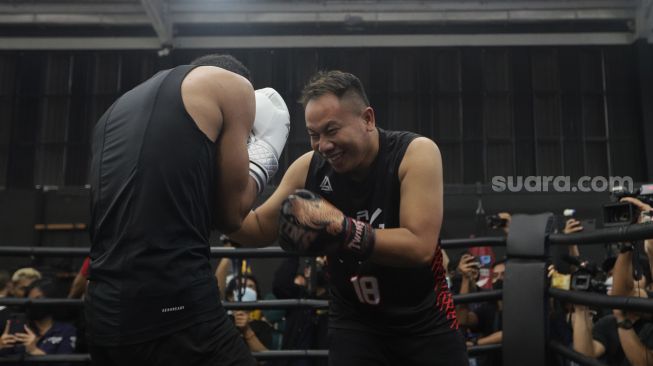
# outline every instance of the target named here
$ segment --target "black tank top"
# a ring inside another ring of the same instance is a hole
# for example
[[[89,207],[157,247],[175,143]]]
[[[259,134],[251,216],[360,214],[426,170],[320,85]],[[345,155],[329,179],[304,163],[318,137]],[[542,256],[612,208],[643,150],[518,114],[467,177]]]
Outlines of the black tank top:
[[[331,296],[330,311],[330,327],[359,330],[384,335],[430,335],[442,333],[458,327],[452,299],[446,283],[439,245],[431,265],[411,268],[399,268],[380,265],[368,261],[360,263],[344,253],[328,257],[328,270]],[[399,228],[400,184],[398,173],[399,167],[408,146],[418,135],[407,132],[386,131],[379,128],[379,151],[370,173],[363,181],[353,181],[345,175],[334,172],[330,165],[318,154],[313,155],[307,177],[306,188],[319,194],[349,216],[372,224],[374,228]]]
[[[120,97],[100,119],[94,129],[92,147],[91,184],[92,189],[90,275],[86,307],[90,335],[95,343],[105,345],[137,343],[165,335],[216,316],[221,310],[217,286],[209,261],[210,248],[208,242],[212,219],[212,205],[214,201],[216,146],[199,128],[184,108],[181,96],[181,82],[195,66],[180,66],[159,73]]]

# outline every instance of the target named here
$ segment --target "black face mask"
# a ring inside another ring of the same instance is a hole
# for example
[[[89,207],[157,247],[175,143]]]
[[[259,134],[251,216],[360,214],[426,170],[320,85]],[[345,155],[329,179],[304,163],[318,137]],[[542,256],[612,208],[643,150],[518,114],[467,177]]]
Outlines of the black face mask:
[[[35,306],[31,306],[27,311],[27,317],[32,321],[38,321],[43,319],[51,315],[49,310],[47,308],[43,307]]]
[[[493,283],[492,286],[494,290],[502,290],[503,288],[503,280],[500,279]]]

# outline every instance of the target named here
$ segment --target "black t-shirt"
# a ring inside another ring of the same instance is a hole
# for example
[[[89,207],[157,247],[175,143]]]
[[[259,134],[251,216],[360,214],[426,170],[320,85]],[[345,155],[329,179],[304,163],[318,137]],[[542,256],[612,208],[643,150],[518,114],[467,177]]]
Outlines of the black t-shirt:
[[[593,339],[601,343],[605,348],[605,354],[599,359],[610,365],[619,366],[631,366],[625,355],[619,339],[616,319],[612,314],[599,319],[593,327]],[[649,350],[653,350],[653,322],[641,319],[634,323],[634,329],[640,340]]]
[[[89,283],[85,306],[89,336],[95,344],[108,346],[142,342],[169,334],[225,313],[220,306],[217,285],[209,263],[210,251],[208,241],[212,220],[216,174],[216,146],[197,126],[185,109],[181,95],[181,82],[195,66],[180,66],[159,73],[120,97],[99,120],[93,131],[91,174],[91,237],[92,241]]]
[[[267,322],[260,320],[254,320],[250,321],[249,325],[252,330],[261,343],[268,349],[273,349],[273,337],[274,329]]]
[[[431,264],[412,268],[402,268],[386,266],[367,261],[359,262],[353,257],[344,253],[328,256],[328,271],[331,297],[329,326],[333,328],[354,329],[383,335],[430,335],[443,333],[457,328],[454,305],[446,281],[441,252],[438,246]],[[368,176],[361,181],[355,181],[345,174],[339,174],[318,154],[314,154],[311,161],[305,187],[319,194],[348,216],[367,222],[379,229],[399,227],[400,184],[398,170],[408,146],[418,135],[408,132],[386,131],[379,128],[379,151]]]

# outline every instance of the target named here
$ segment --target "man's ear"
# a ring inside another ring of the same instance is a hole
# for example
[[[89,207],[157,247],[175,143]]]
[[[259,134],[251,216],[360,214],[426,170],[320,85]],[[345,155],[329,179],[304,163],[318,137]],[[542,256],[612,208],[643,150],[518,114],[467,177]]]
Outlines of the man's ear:
[[[362,113],[361,117],[362,117],[366,124],[367,130],[370,131],[374,130],[376,128],[375,121],[375,116],[374,111],[371,106],[367,106]]]

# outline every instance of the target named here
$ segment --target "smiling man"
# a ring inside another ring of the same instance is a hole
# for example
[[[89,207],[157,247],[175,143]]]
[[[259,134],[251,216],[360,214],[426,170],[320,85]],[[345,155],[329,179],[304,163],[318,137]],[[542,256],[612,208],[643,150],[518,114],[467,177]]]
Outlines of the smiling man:
[[[438,243],[443,211],[442,163],[439,150],[433,141],[409,132],[387,131],[376,127],[375,115],[360,80],[352,74],[339,71],[318,72],[304,88],[301,101],[305,109],[305,120],[313,151],[306,153],[290,166],[277,189],[268,201],[247,216],[240,231],[233,236],[239,243],[268,244],[278,238],[283,248],[309,256],[327,254],[331,301],[330,306],[329,365],[467,365],[465,345],[458,331],[454,305],[446,283],[441,253]]]

